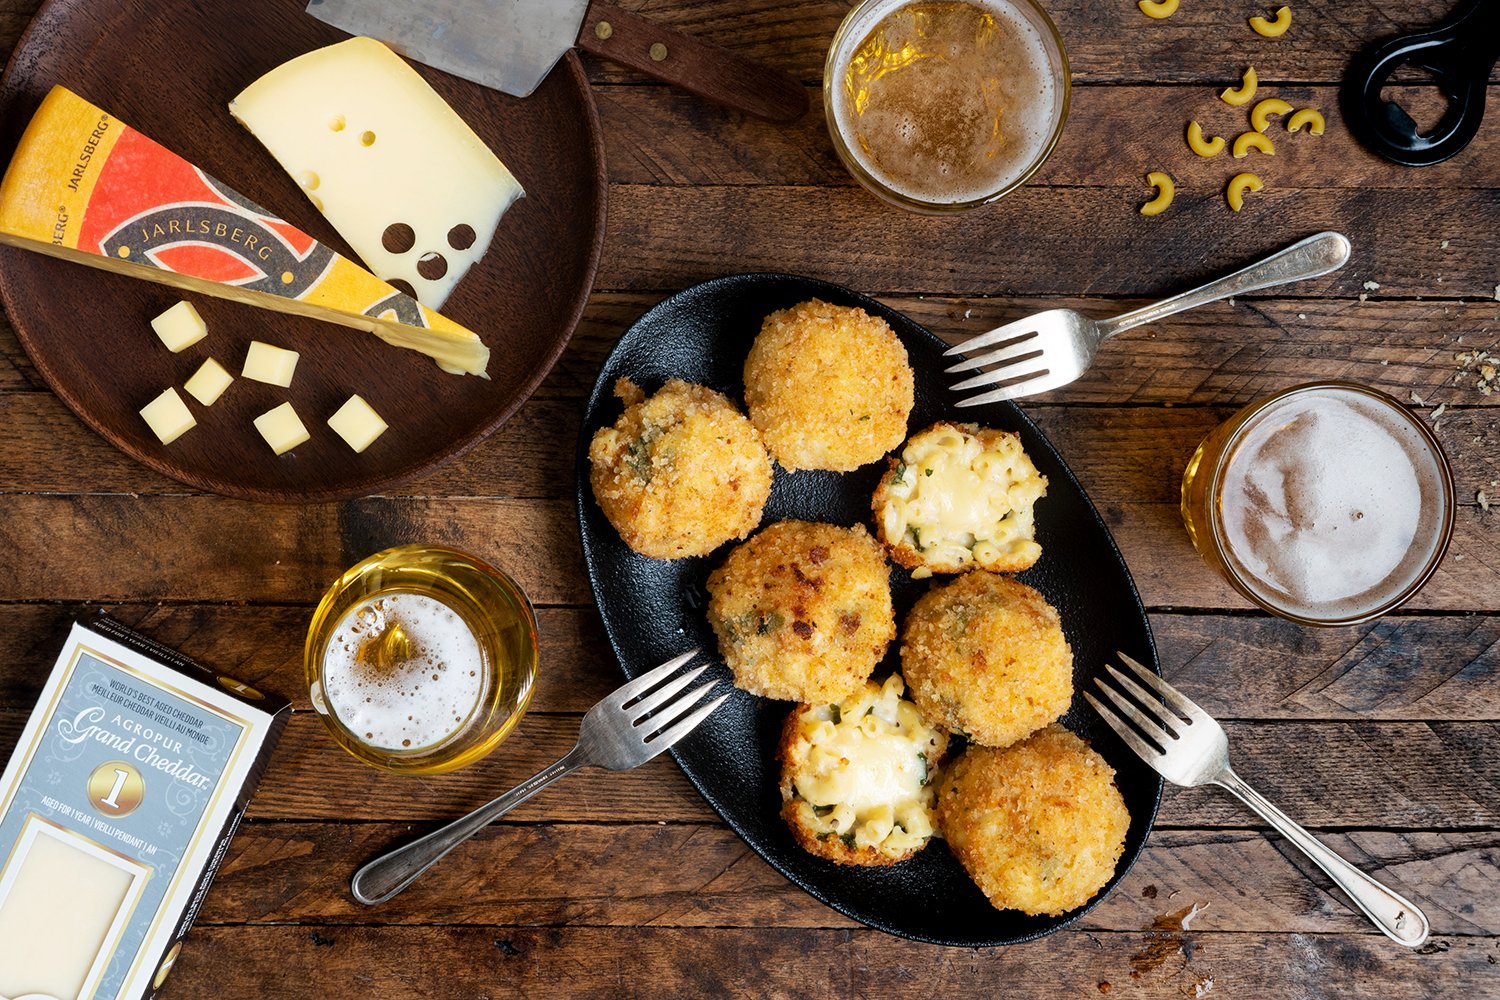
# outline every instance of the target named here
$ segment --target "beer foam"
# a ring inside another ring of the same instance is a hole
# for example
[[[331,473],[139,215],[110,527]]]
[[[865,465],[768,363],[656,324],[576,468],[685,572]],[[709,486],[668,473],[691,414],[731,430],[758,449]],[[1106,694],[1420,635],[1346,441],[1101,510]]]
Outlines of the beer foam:
[[[1326,395],[1295,396],[1265,412],[1247,432],[1225,466],[1219,495],[1220,513],[1229,558],[1243,581],[1269,602],[1296,614],[1319,619],[1360,616],[1397,596],[1421,572],[1433,550],[1436,520],[1431,484],[1437,471],[1429,450],[1402,417],[1388,413],[1371,400]]]
[[[956,5],[917,2],[888,11],[873,25],[855,25],[850,33],[863,39],[854,45],[835,92],[832,110],[837,129],[860,165],[885,186],[915,200],[932,204],[956,204],[979,200],[1015,183],[1044,152],[1060,114],[1060,95],[1048,46],[1037,26],[1008,0],[974,0],[964,5],[993,21],[993,27],[976,33],[971,23],[950,17],[948,23],[924,10],[920,17],[912,9]]]
[[[326,703],[346,729],[371,747],[400,751],[416,750],[435,745],[465,726],[486,689],[486,669],[479,643],[463,618],[442,602],[421,594],[397,592],[371,598],[350,609],[336,626],[324,652],[322,686]],[[405,645],[391,639],[396,626],[405,637]]]

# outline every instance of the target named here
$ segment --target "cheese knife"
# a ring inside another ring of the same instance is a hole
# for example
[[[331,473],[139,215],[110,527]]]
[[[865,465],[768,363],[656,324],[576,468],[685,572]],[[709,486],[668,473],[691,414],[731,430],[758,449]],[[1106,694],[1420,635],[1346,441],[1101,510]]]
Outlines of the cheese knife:
[[[566,51],[576,46],[732,108],[775,122],[791,122],[807,111],[808,103],[805,89],[790,76],[718,46],[650,21],[604,0],[311,0],[306,10],[316,18],[344,30],[382,40],[411,59],[520,98],[532,93]]]

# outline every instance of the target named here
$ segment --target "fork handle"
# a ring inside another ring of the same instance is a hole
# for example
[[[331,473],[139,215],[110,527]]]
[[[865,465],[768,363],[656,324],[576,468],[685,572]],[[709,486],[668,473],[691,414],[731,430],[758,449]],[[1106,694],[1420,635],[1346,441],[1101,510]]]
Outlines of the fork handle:
[[[1269,823],[1324,871],[1333,881],[1378,928],[1397,943],[1414,949],[1426,942],[1430,929],[1429,921],[1417,906],[1358,869],[1325,845],[1242,780],[1227,766],[1213,781],[1234,795]]]
[[[1325,275],[1342,267],[1349,259],[1351,248],[1349,240],[1340,233],[1327,231],[1305,239],[1235,273],[1151,305],[1098,322],[1101,341],[1132,328],[1157,321],[1185,310],[1233,296]]]
[[[506,812],[530,798],[549,784],[589,762],[580,747],[575,746],[566,756],[517,786],[464,816],[403,846],[371,860],[358,870],[350,881],[353,897],[363,904],[374,905],[392,898],[448,853]]]

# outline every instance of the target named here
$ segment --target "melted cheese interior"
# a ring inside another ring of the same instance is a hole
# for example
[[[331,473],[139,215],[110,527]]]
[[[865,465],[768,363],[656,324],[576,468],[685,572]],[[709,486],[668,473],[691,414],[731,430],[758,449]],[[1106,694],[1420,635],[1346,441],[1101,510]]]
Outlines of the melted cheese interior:
[[[1017,436],[1011,434],[989,444],[953,425],[943,425],[910,438],[888,492],[889,499],[881,513],[885,535],[892,543],[905,542],[933,563],[958,567],[976,560],[982,565],[1035,548],[1032,506],[1045,493],[1046,483],[1024,452]]]
[[[794,773],[793,783],[798,797],[810,807],[812,824],[823,834],[841,835],[855,847],[875,846],[895,856],[921,846],[933,833],[928,761],[938,755],[940,735],[922,721],[913,704],[903,699],[904,682],[894,675],[881,684],[866,682],[865,689],[836,706],[821,706],[805,717],[801,736],[810,743],[804,762]]]

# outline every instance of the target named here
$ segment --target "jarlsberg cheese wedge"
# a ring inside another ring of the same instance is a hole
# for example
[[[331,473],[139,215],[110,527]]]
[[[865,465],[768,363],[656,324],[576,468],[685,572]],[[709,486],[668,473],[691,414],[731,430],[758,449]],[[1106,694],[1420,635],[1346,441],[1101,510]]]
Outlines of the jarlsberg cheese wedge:
[[[455,285],[488,248],[502,215],[524,190],[491,150],[405,60],[376,39],[355,37],[295,58],[262,76],[233,100],[228,109],[261,142],[374,273],[433,309],[441,309]]]
[[[484,375],[490,352],[474,333],[430,310],[67,89],[54,86],[30,122],[0,185],[0,241],[85,264],[278,311],[308,316],[373,333],[391,344],[433,357],[444,371]]]

